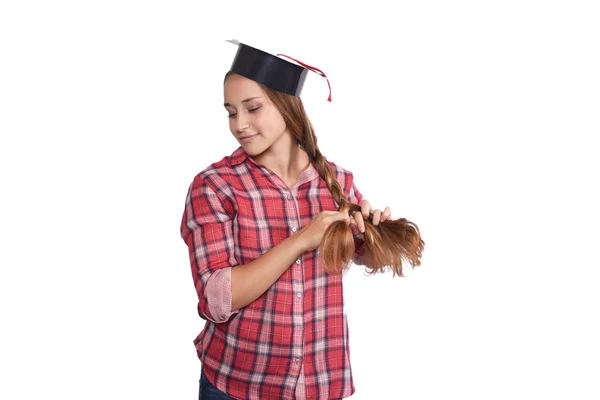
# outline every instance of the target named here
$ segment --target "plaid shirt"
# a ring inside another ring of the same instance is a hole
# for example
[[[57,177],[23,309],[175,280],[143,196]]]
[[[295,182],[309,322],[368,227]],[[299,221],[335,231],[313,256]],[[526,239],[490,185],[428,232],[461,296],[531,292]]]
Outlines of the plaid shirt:
[[[211,165],[195,176],[187,195],[181,226],[181,235],[188,246],[193,279],[199,300],[198,309],[200,317],[206,320],[204,328],[194,341],[205,374],[216,387],[237,399],[338,399],[347,397],[355,392],[351,371],[348,328],[343,298],[342,275],[325,273],[321,263],[319,249],[301,254],[269,289],[250,304],[238,310],[231,310],[231,268],[251,262],[286,238],[296,233],[323,210],[338,210],[338,204],[312,164],[301,174],[293,187],[289,189],[280,177],[250,158],[241,146],[230,155]],[[362,196],[353,183],[352,173],[326,160],[331,165],[346,196],[351,202],[361,204]],[[355,264],[364,251],[364,245],[356,228],[351,225],[355,240]]]

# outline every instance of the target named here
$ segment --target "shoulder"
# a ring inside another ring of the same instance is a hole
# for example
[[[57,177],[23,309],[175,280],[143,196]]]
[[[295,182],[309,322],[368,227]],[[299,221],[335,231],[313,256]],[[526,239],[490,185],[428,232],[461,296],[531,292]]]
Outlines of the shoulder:
[[[191,189],[207,189],[213,191],[218,195],[222,197],[232,197],[232,181],[236,176],[234,169],[231,162],[231,156],[224,156],[221,160],[214,162],[207,166],[195,175],[191,184]]]
[[[354,177],[353,172],[330,160],[325,157],[326,162],[331,166],[335,174],[337,179],[341,186],[345,189],[349,189],[352,185]]]

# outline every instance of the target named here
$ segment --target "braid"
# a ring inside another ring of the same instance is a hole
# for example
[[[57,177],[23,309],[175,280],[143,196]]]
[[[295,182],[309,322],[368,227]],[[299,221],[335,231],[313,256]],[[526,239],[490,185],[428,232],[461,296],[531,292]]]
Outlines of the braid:
[[[377,272],[385,272],[385,267],[390,265],[394,275],[402,276],[402,258],[406,259],[413,267],[419,265],[424,243],[421,239],[418,227],[404,218],[385,221],[376,226],[372,222],[373,213],[364,221],[365,225],[364,240],[366,249],[370,254],[372,259],[370,275]],[[342,221],[335,221],[328,229],[323,236],[320,247],[325,270],[330,272],[339,273],[348,267],[355,250],[354,238],[350,226]],[[326,184],[333,197],[339,205],[338,211],[348,212],[361,211],[361,205],[353,204],[346,198],[333,170],[322,155],[319,149],[315,146],[313,164]],[[313,135],[314,140],[305,142],[312,142],[316,144],[317,140],[311,126],[307,125],[307,134]]]
[[[313,165],[325,182],[334,199],[340,206],[339,211],[349,211],[349,202],[344,194],[341,186],[335,176],[335,172],[322,155],[317,147],[315,150],[315,158],[313,161]]]
[[[408,262],[414,267],[420,265],[420,260],[424,245],[418,227],[413,223],[404,218],[384,221],[376,226],[372,223],[372,213],[365,221],[364,243],[366,252],[370,255],[371,261],[367,267],[371,269],[370,274],[378,272],[385,272],[386,266],[390,266],[394,274],[402,276],[402,261]],[[288,128],[298,143],[308,154],[315,168],[326,184],[328,189],[339,206],[338,211],[350,213],[356,211],[361,211],[361,205],[351,203],[344,194],[343,189],[336,177],[335,172],[318,149],[317,138],[300,98],[279,92],[259,84],[262,89],[279,110]],[[356,250],[351,226],[342,220],[332,223],[324,234],[320,246],[324,269],[332,273],[340,273],[348,267]]]

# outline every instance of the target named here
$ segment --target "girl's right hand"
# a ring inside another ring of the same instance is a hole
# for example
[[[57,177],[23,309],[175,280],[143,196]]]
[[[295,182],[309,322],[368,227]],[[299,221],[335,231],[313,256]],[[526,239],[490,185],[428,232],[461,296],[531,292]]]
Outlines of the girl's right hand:
[[[307,251],[311,251],[315,249],[320,245],[322,237],[331,224],[336,221],[343,221],[349,224],[350,220],[348,213],[337,211],[331,211],[327,210],[321,212],[314,217],[311,222],[299,231],[296,235],[296,239],[300,242],[304,252]]]

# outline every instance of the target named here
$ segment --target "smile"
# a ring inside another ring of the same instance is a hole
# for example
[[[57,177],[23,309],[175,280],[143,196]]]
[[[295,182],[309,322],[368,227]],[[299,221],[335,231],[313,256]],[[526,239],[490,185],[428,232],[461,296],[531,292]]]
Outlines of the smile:
[[[259,135],[257,134],[254,135],[246,137],[239,139],[243,142],[248,142],[250,141],[257,136]]]

